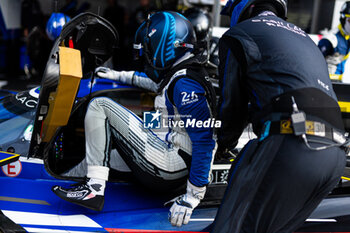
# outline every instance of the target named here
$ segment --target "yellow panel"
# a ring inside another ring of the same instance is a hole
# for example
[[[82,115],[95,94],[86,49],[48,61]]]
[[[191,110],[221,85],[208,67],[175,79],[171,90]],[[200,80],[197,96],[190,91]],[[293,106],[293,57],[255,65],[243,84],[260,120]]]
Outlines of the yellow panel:
[[[74,77],[79,79],[82,77],[81,60],[80,51],[78,50],[64,47],[60,47],[59,52],[60,75],[61,77],[63,76]]]
[[[49,99],[49,105],[50,105],[48,114],[44,121],[43,134],[42,134],[44,142],[48,142],[54,135],[58,127],[66,125],[68,122],[71,112],[76,96],[82,76],[82,71],[81,58],[80,51],[73,49],[64,47],[60,47],[59,53],[59,57],[60,75],[59,82],[56,91],[51,93]]]
[[[340,74],[331,74],[329,75],[331,80],[334,81],[342,81],[342,75]]]
[[[340,105],[341,112],[350,113],[350,102],[348,102],[338,101],[339,107]]]

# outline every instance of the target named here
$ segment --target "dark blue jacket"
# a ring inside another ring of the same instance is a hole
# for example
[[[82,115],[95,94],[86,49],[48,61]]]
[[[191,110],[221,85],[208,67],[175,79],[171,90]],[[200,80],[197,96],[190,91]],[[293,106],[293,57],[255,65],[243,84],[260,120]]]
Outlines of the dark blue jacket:
[[[312,87],[320,90],[325,93],[332,99],[337,100],[328,75],[326,62],[321,52],[307,34],[298,27],[279,18],[272,13],[265,13],[241,22],[227,31],[220,40],[219,47],[220,64],[219,70],[221,94],[218,113],[223,125],[219,133],[219,147],[227,147],[235,144],[249,120],[257,117],[264,107],[270,103],[272,98],[283,93],[299,89]]]

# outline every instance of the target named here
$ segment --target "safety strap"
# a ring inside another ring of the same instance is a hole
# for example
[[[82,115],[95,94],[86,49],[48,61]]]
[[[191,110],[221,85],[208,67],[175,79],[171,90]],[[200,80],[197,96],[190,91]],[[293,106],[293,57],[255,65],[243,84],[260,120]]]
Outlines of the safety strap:
[[[339,106],[337,101],[324,92],[316,88],[307,87],[309,88],[303,88],[290,91],[274,97],[272,98],[271,103],[263,107],[263,109],[258,113],[256,113],[252,119],[253,124],[261,124],[261,118],[265,121],[269,120],[274,121],[282,119],[271,119],[271,116],[280,113],[284,115],[290,116],[293,110],[292,107],[292,96],[294,97],[299,109],[305,112],[307,116],[312,116],[322,120],[328,123],[340,131],[344,131],[344,127]]]
[[[214,89],[211,84],[209,80],[209,76],[205,73],[200,72],[190,69],[186,69],[186,70],[185,74],[175,77],[174,78],[169,85],[167,91],[167,95],[170,102],[174,105],[173,95],[174,93],[174,88],[176,84],[176,82],[182,78],[188,78],[193,80],[197,82],[204,88],[205,92],[205,96],[208,102],[212,113],[214,118],[216,115],[216,97]]]
[[[306,128],[306,135],[310,135],[329,139],[337,143],[343,144],[346,140],[345,136],[342,133],[336,129],[327,124],[315,121],[306,120],[305,124]],[[288,120],[272,121],[268,121],[264,125],[260,139],[260,140],[264,138],[270,134],[294,134],[294,133],[291,120],[287,119]]]
[[[205,96],[209,104],[213,117],[217,116],[216,115],[216,96],[215,91],[210,81],[210,79],[206,71],[195,59],[193,62],[190,62],[178,67],[177,71],[168,74],[166,80],[162,83],[161,88],[164,88],[170,81],[170,83],[167,89],[167,95],[170,102],[174,105],[173,95],[174,93],[174,89],[176,82],[182,78],[188,78],[193,80],[199,83],[203,87],[205,92]]]

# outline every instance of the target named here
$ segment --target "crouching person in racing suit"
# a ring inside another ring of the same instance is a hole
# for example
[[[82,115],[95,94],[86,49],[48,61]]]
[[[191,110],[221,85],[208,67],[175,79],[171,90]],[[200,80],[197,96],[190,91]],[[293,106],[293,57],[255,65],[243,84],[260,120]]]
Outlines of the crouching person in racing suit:
[[[140,182],[150,187],[165,190],[176,188],[185,183],[187,178],[187,192],[176,199],[170,210],[171,214],[170,220],[172,225],[180,226],[188,223],[192,212],[204,197],[216,146],[215,134],[212,128],[189,127],[185,128],[170,125],[169,129],[156,132],[144,127],[144,122],[134,113],[110,99],[105,97],[97,97],[90,102],[85,119],[87,172],[87,181],[81,185],[68,189],[57,186],[53,186],[53,191],[60,197],[66,200],[94,210],[102,210],[104,202],[104,191],[109,172],[109,150],[112,138],[115,142],[118,152]],[[212,119],[214,106],[209,100],[213,94],[213,89],[210,83],[205,79],[207,75],[191,52],[196,42],[194,31],[189,21],[179,14],[174,12],[160,12],[153,15],[141,25],[136,33],[134,46],[140,58],[144,59],[146,74],[137,72],[115,71],[101,67],[97,69],[97,75],[150,90],[158,93],[155,99],[155,111],[151,121],[159,118],[161,113],[167,123],[177,120],[190,121],[205,121]]]
[[[250,141],[241,151],[231,168],[228,187],[217,215],[211,232],[234,233],[242,232],[251,233],[263,233],[292,232],[303,223],[320,202],[334,187],[339,181],[345,166],[345,151],[340,147],[346,140],[339,106],[329,78],[325,61],[320,51],[306,33],[296,26],[285,21],[287,10],[286,0],[230,0],[222,11],[231,17],[231,27],[222,37],[219,42],[221,94],[219,116],[223,123],[218,135],[219,150],[235,145],[247,122],[252,122],[254,131],[258,138]]]

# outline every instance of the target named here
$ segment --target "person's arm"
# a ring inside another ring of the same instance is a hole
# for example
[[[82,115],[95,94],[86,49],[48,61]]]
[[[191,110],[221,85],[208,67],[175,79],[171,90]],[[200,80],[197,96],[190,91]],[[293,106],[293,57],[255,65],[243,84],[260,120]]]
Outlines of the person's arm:
[[[116,71],[112,69],[104,67],[98,67],[95,71],[98,77],[114,80],[122,83],[135,86],[155,92],[157,92],[158,86],[156,83],[149,78],[147,76],[145,73],[136,71]]]
[[[189,125],[185,128],[191,140],[192,144],[192,159],[189,180],[194,186],[202,187],[208,184],[211,165],[213,157],[213,150],[215,146],[214,133],[213,128],[199,127]],[[202,86],[197,82],[191,79],[186,78],[182,78],[175,83],[173,97],[174,103],[183,121],[193,121],[197,122],[199,121],[204,122],[212,118],[209,104],[205,96],[205,92]]]
[[[213,128],[196,127],[196,122],[200,121],[204,122],[211,119],[211,115],[209,105],[204,95],[205,91],[197,82],[191,79],[183,78],[176,82],[174,88],[173,97],[174,103],[182,119],[185,123],[185,128],[192,142],[192,157],[187,186],[186,193],[177,198],[170,210],[171,213],[170,218],[171,224],[175,226],[180,226],[183,224],[187,224],[193,211],[204,197],[206,190],[206,186],[209,182],[209,176],[213,159],[216,142],[215,141]],[[186,125],[187,122],[194,122],[193,125]]]
[[[244,82],[244,71],[246,68],[246,62],[243,49],[238,42],[228,38],[222,37],[219,42],[219,55],[220,63],[219,68],[220,96],[218,108],[218,119],[222,121],[222,125],[218,132],[218,144],[221,151],[226,149],[235,147],[238,142],[238,140],[247,124],[248,118],[248,96],[246,84],[248,82]]]
[[[132,85],[138,86],[138,87],[153,91],[153,92],[157,92],[158,90],[158,84],[157,84],[152,80],[143,72],[141,72],[135,71],[135,72],[132,78]]]

